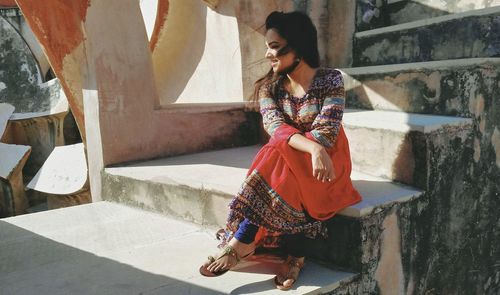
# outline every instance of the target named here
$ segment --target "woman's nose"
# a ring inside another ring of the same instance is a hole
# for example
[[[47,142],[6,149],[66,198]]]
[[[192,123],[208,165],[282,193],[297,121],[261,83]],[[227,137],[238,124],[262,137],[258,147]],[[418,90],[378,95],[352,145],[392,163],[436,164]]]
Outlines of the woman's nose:
[[[269,58],[268,59],[275,57],[274,56],[271,52],[272,51],[271,49],[267,49],[265,54],[265,58]]]

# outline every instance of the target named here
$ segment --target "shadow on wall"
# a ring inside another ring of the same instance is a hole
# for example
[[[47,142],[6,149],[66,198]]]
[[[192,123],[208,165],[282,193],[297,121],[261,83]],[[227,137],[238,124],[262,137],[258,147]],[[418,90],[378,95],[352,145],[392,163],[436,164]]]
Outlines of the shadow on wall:
[[[44,237],[4,221],[0,221],[0,231],[1,235],[0,244],[0,283],[3,294],[140,294],[144,292],[148,294],[180,294],[187,291],[192,294],[220,294],[219,292],[168,277],[146,272],[129,265],[95,255]]]

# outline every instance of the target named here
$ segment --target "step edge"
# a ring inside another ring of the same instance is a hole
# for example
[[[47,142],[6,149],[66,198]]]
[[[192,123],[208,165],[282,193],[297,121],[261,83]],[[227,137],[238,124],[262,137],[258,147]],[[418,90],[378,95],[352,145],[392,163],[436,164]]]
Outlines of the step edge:
[[[476,67],[486,64],[500,64],[500,58],[494,57],[485,57],[481,58],[474,58],[454,59],[431,61],[395,64],[379,65],[356,67],[338,69],[344,74],[344,78],[352,78],[351,76],[379,74],[387,74],[397,72],[407,72],[421,70],[433,70],[451,67],[455,69],[457,68]]]
[[[478,16],[483,16],[492,15],[496,13],[500,13],[500,5],[496,6],[479,9],[472,10],[464,12],[450,14],[416,21],[400,24],[359,32],[354,33],[354,38],[359,39],[363,38],[370,37],[382,34],[414,29],[446,22],[457,20],[464,18]]]
[[[376,130],[388,130],[396,132],[406,132],[415,131],[427,134],[431,133],[445,127],[470,127],[474,124],[471,118],[437,115],[402,112],[390,110],[369,110],[347,109],[346,110],[343,121],[344,126],[356,128],[366,128]],[[365,112],[387,114],[395,113],[398,114],[406,114],[408,118],[415,117],[423,117],[449,119],[449,121],[441,123],[428,125],[407,122],[387,121],[382,122],[387,122],[388,126],[378,126],[374,127],[373,124],[366,124],[360,120],[353,120],[349,122],[349,118],[346,123],[345,118],[350,116],[350,113],[356,113],[360,111]]]
[[[412,193],[401,196],[396,199],[391,200],[384,203],[379,204],[361,208],[356,208],[356,204],[348,207],[336,213],[343,216],[348,216],[352,217],[361,218],[370,214],[374,211],[375,208],[389,206],[395,203],[401,203],[409,201],[423,194],[423,191],[416,188],[408,185],[404,185],[394,181],[387,179],[387,182],[396,186],[410,191]],[[120,174],[114,174],[108,171],[104,171],[105,174],[110,174],[114,177],[122,177],[128,179],[133,179],[133,180],[146,182],[152,184],[158,184],[168,186],[175,186],[175,184],[169,183],[165,183],[157,182],[150,180],[145,180],[131,176],[124,175]],[[227,199],[228,203],[232,198],[234,194],[227,192],[223,192],[210,189],[204,189],[205,191],[212,192],[222,198]],[[198,189],[187,185],[182,184],[177,186],[182,189]],[[203,219],[200,224],[205,226],[205,219]],[[192,222],[190,219],[186,221]],[[107,201],[113,201],[109,200],[105,199]],[[204,206],[208,206],[206,203]],[[197,224],[197,222],[193,222]]]

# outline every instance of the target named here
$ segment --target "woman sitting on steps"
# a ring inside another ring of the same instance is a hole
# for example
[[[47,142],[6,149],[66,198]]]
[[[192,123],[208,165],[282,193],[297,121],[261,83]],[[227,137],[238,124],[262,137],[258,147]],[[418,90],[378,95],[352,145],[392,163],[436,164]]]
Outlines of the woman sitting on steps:
[[[351,165],[348,142],[341,123],[344,109],[344,91],[342,75],[339,71],[327,68],[320,68],[316,29],[308,15],[298,12],[285,13],[273,12],[266,18],[266,58],[270,60],[272,69],[256,83],[255,98],[259,103],[265,130],[271,135],[269,142],[257,154],[239,191],[230,203],[230,210],[224,235],[226,239],[222,251],[214,257],[210,257],[200,268],[200,273],[207,276],[217,276],[226,272],[254,252],[256,246],[284,246],[289,255],[274,280],[277,288],[284,290],[290,289],[297,279],[304,262],[305,251],[304,242],[306,238],[326,237],[326,228],[323,222],[333,217],[337,212],[360,201],[361,197],[353,187],[350,177]]]

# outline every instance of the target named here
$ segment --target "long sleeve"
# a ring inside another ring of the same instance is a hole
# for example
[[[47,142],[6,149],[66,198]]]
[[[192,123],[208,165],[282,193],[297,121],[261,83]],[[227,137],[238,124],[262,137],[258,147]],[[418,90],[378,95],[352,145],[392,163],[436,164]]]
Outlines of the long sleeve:
[[[259,90],[259,98],[260,112],[262,116],[264,128],[268,134],[276,139],[284,139],[288,141],[291,136],[297,133],[302,133],[298,129],[286,123],[284,115],[282,110],[273,98],[269,85],[263,84]]]
[[[310,132],[306,132],[305,136],[310,139],[322,144],[325,148],[330,148],[334,146],[340,129],[345,106],[345,94],[342,75],[339,71],[335,71],[335,76],[332,77],[331,84],[328,88],[320,112],[315,119],[312,125],[312,129]]]

